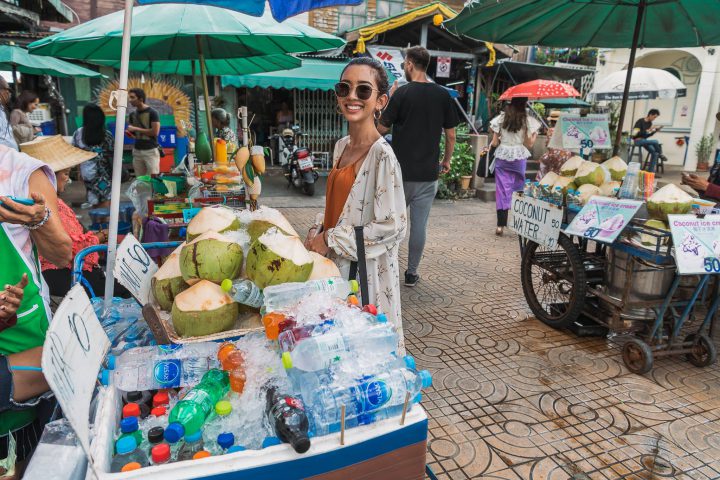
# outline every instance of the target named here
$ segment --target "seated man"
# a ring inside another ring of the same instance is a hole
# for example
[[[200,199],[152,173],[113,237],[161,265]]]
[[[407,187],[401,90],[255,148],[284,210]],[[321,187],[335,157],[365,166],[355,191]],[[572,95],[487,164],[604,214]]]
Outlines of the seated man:
[[[662,157],[664,161],[666,159],[662,152],[662,147],[658,141],[649,138],[662,128],[660,127],[653,127],[653,122],[660,114],[659,110],[655,109],[651,109],[648,113],[646,117],[638,119],[635,123],[633,129],[632,136],[635,145],[643,147],[649,152],[651,156],[649,170],[651,172],[655,172],[658,158]]]

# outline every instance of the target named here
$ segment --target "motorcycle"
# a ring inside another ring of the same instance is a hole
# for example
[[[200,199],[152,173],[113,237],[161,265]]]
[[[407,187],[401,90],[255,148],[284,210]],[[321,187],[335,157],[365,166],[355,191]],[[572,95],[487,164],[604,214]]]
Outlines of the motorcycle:
[[[293,186],[299,189],[306,195],[313,196],[315,191],[315,184],[319,177],[318,173],[314,165],[314,159],[310,152],[307,148],[299,148],[297,145],[297,139],[303,135],[298,124],[290,128],[284,129],[280,135],[274,135],[278,142],[278,158],[284,174],[288,182],[288,187]]]

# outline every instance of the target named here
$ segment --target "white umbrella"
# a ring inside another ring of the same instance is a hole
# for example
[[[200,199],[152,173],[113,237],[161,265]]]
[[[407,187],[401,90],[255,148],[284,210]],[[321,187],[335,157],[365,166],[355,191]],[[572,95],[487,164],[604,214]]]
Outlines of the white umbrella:
[[[687,93],[687,88],[679,79],[669,72],[662,69],[635,67],[632,71],[628,100],[658,99],[685,97]],[[611,101],[622,101],[627,74],[627,70],[622,70],[611,74],[598,80],[589,95],[590,99],[598,101],[606,100]]]

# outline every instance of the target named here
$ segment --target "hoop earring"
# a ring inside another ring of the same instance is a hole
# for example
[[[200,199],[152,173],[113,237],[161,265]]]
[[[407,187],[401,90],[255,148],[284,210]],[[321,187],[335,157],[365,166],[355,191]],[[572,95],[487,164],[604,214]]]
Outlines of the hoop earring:
[[[374,119],[377,121],[379,121],[382,115],[382,114],[381,110],[375,110],[374,115]]]

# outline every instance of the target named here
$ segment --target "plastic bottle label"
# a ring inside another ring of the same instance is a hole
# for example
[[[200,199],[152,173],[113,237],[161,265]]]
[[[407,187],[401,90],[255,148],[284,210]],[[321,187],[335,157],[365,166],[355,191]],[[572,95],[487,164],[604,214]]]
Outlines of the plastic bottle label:
[[[364,384],[365,396],[367,403],[371,410],[379,408],[390,400],[392,393],[390,389],[385,382],[379,381],[373,381],[368,383]]]
[[[331,363],[340,360],[340,353],[345,351],[346,347],[343,339],[341,335],[325,335],[318,337],[316,337],[318,349],[322,358],[326,358],[330,364]]]
[[[163,360],[156,363],[154,369],[154,377],[159,384],[168,387],[179,386],[182,368],[182,362],[179,360],[173,359],[171,360]]]
[[[329,280],[313,282],[312,285],[316,291],[330,294],[334,294],[338,291],[338,287],[336,285],[334,280],[328,279]]]

